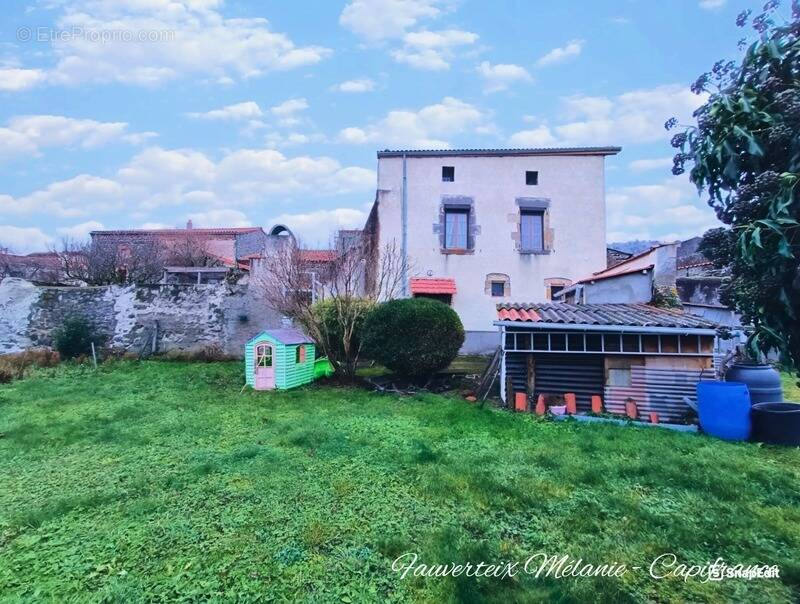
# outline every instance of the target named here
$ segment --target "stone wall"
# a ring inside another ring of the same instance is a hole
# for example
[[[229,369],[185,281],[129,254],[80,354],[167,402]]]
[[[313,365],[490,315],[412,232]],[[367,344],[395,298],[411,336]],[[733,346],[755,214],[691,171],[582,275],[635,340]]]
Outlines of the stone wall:
[[[59,287],[37,286],[25,280],[8,278],[0,282],[0,354],[15,352],[34,346],[51,346],[54,332],[67,316],[83,316],[92,326],[93,330],[106,346],[138,353],[151,351],[155,335],[157,352],[198,351],[211,346],[218,347],[231,356],[242,356],[245,342],[263,330],[281,326],[281,317],[265,305],[256,287],[226,284],[77,287]]]

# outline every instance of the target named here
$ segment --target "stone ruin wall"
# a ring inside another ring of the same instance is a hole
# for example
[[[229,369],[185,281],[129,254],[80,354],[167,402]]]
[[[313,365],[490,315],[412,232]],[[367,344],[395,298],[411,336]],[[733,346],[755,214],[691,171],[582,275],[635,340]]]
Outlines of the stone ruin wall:
[[[209,347],[218,347],[227,355],[242,357],[245,342],[265,329],[281,326],[281,317],[267,307],[254,286],[226,284],[127,286],[68,287],[38,286],[22,279],[8,278],[0,282],[0,354],[19,352],[30,347],[51,346],[54,332],[68,316],[84,316],[106,346],[135,353],[149,353],[155,332],[157,352],[181,351],[196,352]]]

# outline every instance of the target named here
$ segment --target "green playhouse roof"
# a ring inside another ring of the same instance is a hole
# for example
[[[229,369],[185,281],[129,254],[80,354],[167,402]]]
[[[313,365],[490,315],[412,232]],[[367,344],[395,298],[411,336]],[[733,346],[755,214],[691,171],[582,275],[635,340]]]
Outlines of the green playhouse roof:
[[[272,338],[278,342],[285,345],[306,344],[312,344],[313,340],[300,330],[289,328],[283,328],[281,329],[274,329],[265,331],[256,338],[266,335]]]

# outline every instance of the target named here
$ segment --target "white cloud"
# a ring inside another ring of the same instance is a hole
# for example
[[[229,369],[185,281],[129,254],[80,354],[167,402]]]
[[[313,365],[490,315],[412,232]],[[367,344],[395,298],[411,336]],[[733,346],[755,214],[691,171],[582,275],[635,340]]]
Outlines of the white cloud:
[[[275,149],[240,149],[215,160],[196,150],[152,147],[142,151],[117,171],[113,179],[84,174],[68,180],[55,182],[41,189],[20,197],[0,194],[0,216],[42,213],[57,217],[90,216],[96,220],[103,214],[113,214],[116,221],[121,212],[146,212],[168,206],[187,206],[201,212],[225,209],[238,210],[258,204],[288,202],[296,195],[301,199],[355,193],[368,194],[375,186],[375,171],[355,166],[343,166],[333,158],[304,156],[288,157]]]
[[[380,147],[385,146],[403,146],[421,148],[447,148],[451,145],[448,140],[452,136],[473,131],[486,124],[487,116],[476,107],[458,99],[446,96],[440,103],[424,107],[418,111],[402,110],[391,110],[384,118],[362,127],[349,127],[340,131],[339,138],[342,142],[356,144],[373,143]]]
[[[91,220],[68,227],[62,227],[57,229],[57,232],[64,237],[75,240],[84,240],[88,238],[91,231],[104,230],[105,226],[101,223],[95,220]]]
[[[50,246],[53,242],[52,238],[39,229],[32,227],[25,228],[9,225],[0,225],[0,248],[8,247],[12,253],[25,254],[37,251],[42,251]]]
[[[562,62],[572,57],[578,56],[582,51],[585,41],[580,39],[570,41],[563,47],[554,48],[537,60],[536,65],[539,67],[544,67]]]
[[[146,138],[156,135],[153,133],[126,134],[128,124],[123,122],[101,122],[89,119],[78,119],[52,115],[28,115],[14,117],[9,120],[6,127],[0,127],[0,157],[12,157],[20,155],[35,155],[44,147],[78,147],[86,149],[98,147],[119,139],[132,144],[137,144]]]
[[[297,46],[288,35],[272,31],[265,18],[225,18],[218,10],[223,2],[192,0],[122,0],[103,2],[95,0],[78,0],[58,5],[64,10],[55,22],[58,31],[82,33],[59,38],[52,43],[56,64],[44,73],[15,73],[16,87],[27,87],[46,79],[49,83],[75,85],[87,82],[119,82],[132,85],[153,86],[184,77],[209,78],[224,82],[255,77],[274,71],[283,71],[315,64],[331,55],[330,49],[315,45]]]
[[[720,8],[726,4],[727,0],[700,0],[699,7],[706,10],[712,10]]]
[[[45,79],[44,71],[37,69],[5,68],[0,68],[0,91],[10,91],[15,92],[29,89],[39,84]]]
[[[542,147],[555,146],[559,142],[547,126],[539,126],[535,128],[518,132],[513,134],[510,139],[510,144],[515,147]]]
[[[416,25],[419,20],[438,17],[442,12],[440,0],[351,0],[344,8],[339,18],[339,24],[363,39],[370,42],[402,37],[405,32]]]
[[[333,87],[334,90],[346,93],[361,93],[373,91],[375,88],[375,82],[369,78],[361,78],[359,79],[350,80],[342,82]]]
[[[227,209],[220,209],[204,212],[189,214],[188,218],[192,221],[194,227],[202,228],[223,227],[243,227],[252,226],[252,223],[243,212],[237,210]]]
[[[641,172],[653,170],[669,170],[673,164],[673,160],[670,156],[665,158],[649,159],[643,159],[631,161],[629,165],[630,170],[636,172]]]
[[[307,100],[304,98],[298,98],[294,99],[290,99],[270,108],[271,113],[280,117],[284,117],[292,115],[298,112],[306,110],[309,106]]]
[[[513,64],[492,64],[487,61],[483,61],[477,68],[478,73],[481,75],[485,82],[485,92],[495,92],[505,90],[511,85],[517,82],[531,82],[532,78],[528,71],[523,67]]]
[[[404,44],[402,48],[395,50],[391,53],[394,59],[398,62],[407,64],[415,68],[424,70],[437,71],[449,69],[451,60],[455,57],[455,48],[475,43],[479,36],[471,32],[460,30],[426,31],[411,32],[404,35],[403,40]]]
[[[191,112],[186,114],[190,117],[198,119],[232,121],[251,120],[260,118],[263,114],[258,104],[254,101],[247,101],[239,103],[233,104],[217,109],[205,112]]]
[[[281,214],[270,220],[268,224],[286,224],[301,241],[312,246],[328,246],[334,232],[339,229],[363,228],[367,217],[367,211],[350,208],[338,208],[331,210],[321,210],[305,213],[294,214],[290,213]]]
[[[701,234],[706,230],[719,225],[713,211],[700,199],[694,186],[684,177],[670,177],[658,183],[614,188],[610,189],[607,195],[607,220],[609,241],[621,241],[635,239],[673,240],[684,239]]]
[[[535,129],[516,132],[509,138],[512,145],[520,145],[531,139],[548,139],[552,144],[569,145],[599,145],[623,143],[646,143],[667,140],[670,135],[663,127],[664,122],[674,115],[681,121],[691,120],[692,111],[705,101],[705,97],[696,95],[682,85],[664,85],[655,88],[630,91],[614,97],[597,97],[575,96],[563,99],[563,123],[555,126],[541,124]]]

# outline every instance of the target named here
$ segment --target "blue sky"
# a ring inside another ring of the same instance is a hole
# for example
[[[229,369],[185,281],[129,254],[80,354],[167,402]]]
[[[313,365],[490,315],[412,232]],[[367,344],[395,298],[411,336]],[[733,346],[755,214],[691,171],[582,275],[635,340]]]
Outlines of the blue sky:
[[[608,240],[689,237],[715,224],[713,215],[685,178],[670,175],[671,151],[662,123],[673,114],[686,121],[701,100],[687,90],[691,82],[720,58],[736,56],[736,44],[744,33],[733,24],[737,13],[760,3],[735,0],[629,0],[536,2],[527,0],[362,0],[289,2],[245,0],[6,0],[0,31],[0,242],[19,252],[42,249],[66,236],[81,238],[91,229],[183,225],[189,217],[198,226],[290,224],[310,245],[325,242],[334,228],[361,226],[374,195],[377,148],[622,145],[623,153],[607,161]]]

